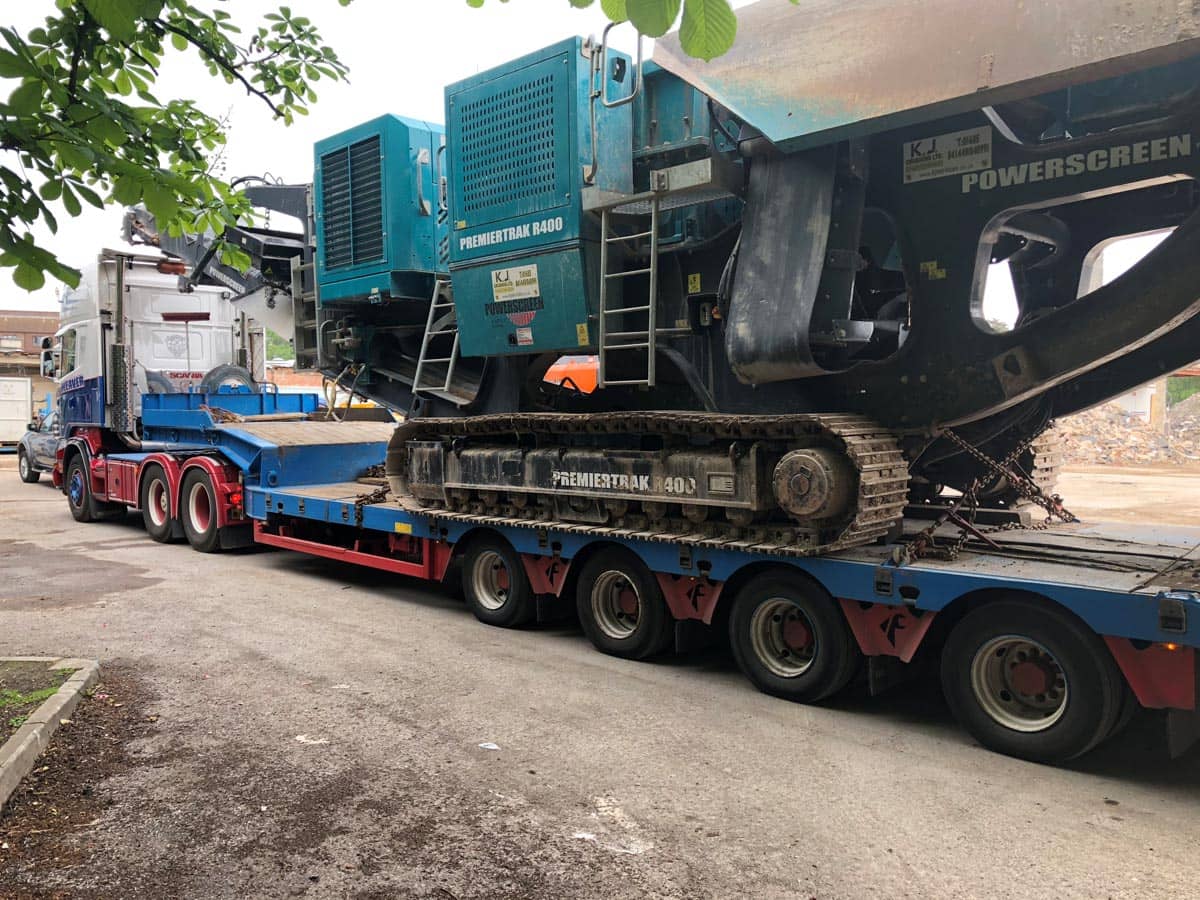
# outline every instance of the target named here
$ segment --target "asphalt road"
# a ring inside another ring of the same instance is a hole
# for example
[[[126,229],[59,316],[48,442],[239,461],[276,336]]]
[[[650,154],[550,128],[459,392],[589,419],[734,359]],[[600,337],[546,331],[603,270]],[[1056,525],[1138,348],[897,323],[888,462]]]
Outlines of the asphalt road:
[[[48,873],[41,887],[125,897],[714,897],[1195,897],[1200,879],[1200,753],[1167,762],[1154,716],[1142,716],[1126,734],[1070,769],[1045,768],[997,756],[978,747],[953,724],[933,682],[873,700],[856,691],[828,707],[802,707],[757,694],[720,650],[642,665],[601,656],[570,623],[512,632],[483,627],[452,597],[407,580],[277,551],[209,557],[148,541],[137,523],[77,525],[60,495],[44,485],[26,486],[4,461],[0,465],[0,654],[84,655],[129,666],[155,696],[156,729],[134,747],[139,765],[102,785],[113,804],[80,838],[106,850]]]

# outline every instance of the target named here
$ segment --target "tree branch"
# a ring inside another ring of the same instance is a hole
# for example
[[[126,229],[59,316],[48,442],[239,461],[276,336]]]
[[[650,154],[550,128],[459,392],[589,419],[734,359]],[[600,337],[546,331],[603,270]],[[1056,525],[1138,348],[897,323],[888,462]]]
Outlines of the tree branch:
[[[282,117],[283,113],[267,93],[255,87],[245,76],[223,56],[188,32],[160,19],[155,19],[156,24],[168,31],[181,37],[194,46],[207,58],[242,84],[250,95],[256,96],[264,102],[276,116]]]

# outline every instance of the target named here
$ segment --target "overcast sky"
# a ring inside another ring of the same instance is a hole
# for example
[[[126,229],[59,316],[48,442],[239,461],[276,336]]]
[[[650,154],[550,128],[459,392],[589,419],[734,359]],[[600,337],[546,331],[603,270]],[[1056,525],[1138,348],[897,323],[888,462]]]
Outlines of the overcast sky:
[[[212,77],[188,55],[167,49],[157,97],[189,97],[213,116],[232,111],[225,174],[227,178],[268,173],[289,182],[309,182],[312,176],[312,145],[318,140],[386,112],[442,123],[444,119],[443,86],[575,34],[599,34],[607,21],[598,8],[575,10],[564,0],[489,0],[482,9],[472,9],[462,0],[357,0],[344,9],[334,0],[291,0],[292,12],[308,16],[318,25],[325,40],[351,68],[349,84],[317,84],[319,99],[309,114],[288,128],[272,120],[267,108],[238,89]],[[38,238],[70,265],[83,267],[105,246],[118,246],[122,210],[116,206],[102,212],[85,205],[83,215],[73,220],[61,213],[59,234],[38,233]],[[36,308],[58,310],[53,283],[32,295],[11,284],[11,269],[0,269],[0,308]],[[41,22],[54,7],[53,0],[3,0],[5,23],[24,33]],[[246,30],[265,13],[278,8],[282,0],[237,0],[226,5]],[[614,31],[614,44],[629,50],[635,43],[628,25]],[[0,95],[8,95],[11,83],[0,81]]]

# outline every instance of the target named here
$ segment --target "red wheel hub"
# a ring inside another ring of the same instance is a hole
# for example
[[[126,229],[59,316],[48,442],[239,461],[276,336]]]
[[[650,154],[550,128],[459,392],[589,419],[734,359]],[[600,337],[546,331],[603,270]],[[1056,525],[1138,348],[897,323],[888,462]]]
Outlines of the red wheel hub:
[[[1029,659],[1017,663],[1010,668],[1008,680],[1013,689],[1024,696],[1035,696],[1047,693],[1053,686],[1055,682],[1054,674],[1048,667],[1036,660]]]
[[[618,604],[621,612],[627,615],[632,616],[637,613],[638,606],[636,594],[631,590],[627,588],[621,590],[618,599]]]
[[[812,645],[812,633],[806,623],[798,618],[785,620],[782,629],[782,635],[785,643],[793,650],[806,650]]]
[[[509,573],[504,565],[498,565],[496,572],[496,585],[498,589],[505,590],[509,589],[510,585]]]

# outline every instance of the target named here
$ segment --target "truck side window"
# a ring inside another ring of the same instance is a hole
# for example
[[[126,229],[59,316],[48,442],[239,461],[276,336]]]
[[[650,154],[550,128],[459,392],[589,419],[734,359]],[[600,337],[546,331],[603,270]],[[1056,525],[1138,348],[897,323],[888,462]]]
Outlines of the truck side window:
[[[61,340],[61,367],[60,374],[65,374],[74,370],[76,363],[76,338],[77,334],[75,330],[71,330],[64,333]]]

